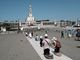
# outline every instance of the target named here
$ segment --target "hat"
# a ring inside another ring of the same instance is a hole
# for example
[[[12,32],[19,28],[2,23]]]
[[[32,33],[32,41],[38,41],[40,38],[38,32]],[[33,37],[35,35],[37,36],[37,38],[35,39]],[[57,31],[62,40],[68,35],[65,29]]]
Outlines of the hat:
[[[40,38],[43,38],[43,36],[40,36]]]
[[[48,37],[48,34],[43,35],[46,37]]]
[[[53,37],[52,40],[57,40],[57,38],[55,37]]]

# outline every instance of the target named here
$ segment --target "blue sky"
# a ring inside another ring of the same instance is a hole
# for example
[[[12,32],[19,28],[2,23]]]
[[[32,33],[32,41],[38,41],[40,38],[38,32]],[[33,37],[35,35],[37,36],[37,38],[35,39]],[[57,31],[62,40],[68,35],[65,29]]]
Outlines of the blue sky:
[[[57,20],[63,19],[66,20],[74,20],[78,18],[80,19],[80,0],[31,0],[32,7],[32,11],[33,15],[37,21],[38,20],[44,19]],[[19,20],[25,21],[26,17],[27,19],[28,13],[29,8],[30,0],[0,0],[0,20],[16,20],[21,19]]]

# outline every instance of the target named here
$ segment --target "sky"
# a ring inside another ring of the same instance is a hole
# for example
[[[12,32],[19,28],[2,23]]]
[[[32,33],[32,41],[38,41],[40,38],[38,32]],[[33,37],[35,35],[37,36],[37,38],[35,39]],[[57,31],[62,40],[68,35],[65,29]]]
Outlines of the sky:
[[[60,19],[67,20],[76,20],[78,17],[80,20],[80,0],[0,0],[0,21],[7,20],[15,20],[13,21],[20,19],[18,20],[24,21],[25,21],[25,20],[28,16],[29,8],[29,4],[33,5],[32,6],[32,11],[33,15],[35,18],[35,20],[40,20],[44,19],[42,20],[48,19],[53,21],[54,20],[62,20]]]

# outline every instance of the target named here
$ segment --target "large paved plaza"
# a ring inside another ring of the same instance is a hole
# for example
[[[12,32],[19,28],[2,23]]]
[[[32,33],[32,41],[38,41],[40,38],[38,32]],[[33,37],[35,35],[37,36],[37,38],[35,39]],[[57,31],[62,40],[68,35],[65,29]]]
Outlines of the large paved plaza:
[[[26,38],[24,34],[22,33],[16,34],[18,33],[15,33],[11,34],[0,34],[0,60],[41,60],[41,59],[37,53],[36,53],[35,49],[34,49]],[[47,29],[39,31],[33,32],[34,33],[34,37],[37,33],[40,37],[41,35],[44,36],[46,30],[47,31],[48,31],[49,38],[52,39],[53,36],[59,37],[58,38],[61,42],[62,46],[61,51],[64,55],[66,55],[74,60],[80,60],[80,48],[77,48],[78,45],[80,45],[80,41],[75,41],[74,38],[76,37],[68,38],[67,37],[65,33],[65,38],[60,38],[60,31],[55,31],[58,30],[62,30],[58,28],[47,28]]]
[[[77,48],[77,46],[80,46],[80,41],[75,41],[75,37],[69,38],[68,39],[66,32],[64,35],[66,36],[63,38],[59,37],[61,36],[60,30],[64,30],[60,28],[47,28],[49,29],[45,29],[44,31],[39,31],[34,34],[38,34],[40,37],[40,35],[44,36],[46,30],[47,31],[48,31],[49,38],[52,39],[53,36],[57,37],[61,42],[62,45],[61,52],[74,60],[80,60],[80,48]],[[59,31],[56,31],[57,30]]]
[[[22,34],[1,34],[0,37],[0,60],[41,60],[41,59],[33,48],[28,41],[29,40],[26,40],[25,36]]]

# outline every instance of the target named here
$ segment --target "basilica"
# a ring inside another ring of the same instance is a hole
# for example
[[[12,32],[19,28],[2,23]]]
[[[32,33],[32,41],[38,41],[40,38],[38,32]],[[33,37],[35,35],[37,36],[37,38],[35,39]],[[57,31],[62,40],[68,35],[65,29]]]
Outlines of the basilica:
[[[36,22],[33,16],[32,15],[32,8],[30,4],[29,6],[29,12],[28,16],[26,20],[26,25],[31,26],[33,26]]]

